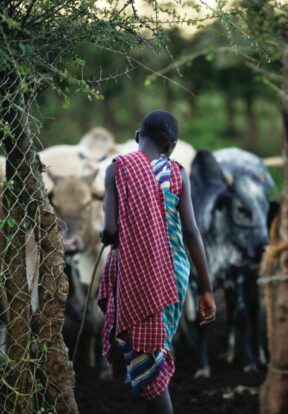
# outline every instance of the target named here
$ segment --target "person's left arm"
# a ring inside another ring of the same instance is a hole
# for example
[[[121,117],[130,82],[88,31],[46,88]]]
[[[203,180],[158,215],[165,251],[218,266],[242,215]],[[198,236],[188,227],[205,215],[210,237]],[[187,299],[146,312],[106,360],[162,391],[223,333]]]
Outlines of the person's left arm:
[[[203,319],[199,325],[205,325],[214,321],[216,316],[216,308],[211,283],[209,279],[209,271],[203,241],[198,227],[196,221],[191,197],[190,184],[188,177],[184,169],[182,169],[181,172],[183,188],[179,206],[179,211],[181,219],[183,232],[183,240],[187,247],[196,270],[200,284],[201,292],[202,294],[199,301],[199,309]]]
[[[104,209],[105,215],[104,224],[104,228],[101,234],[101,239],[104,245],[109,245],[114,243],[117,239],[118,231],[118,227],[117,223],[118,219],[118,202],[116,184],[115,178],[116,164],[112,162],[109,166],[106,171],[105,178],[105,188]]]

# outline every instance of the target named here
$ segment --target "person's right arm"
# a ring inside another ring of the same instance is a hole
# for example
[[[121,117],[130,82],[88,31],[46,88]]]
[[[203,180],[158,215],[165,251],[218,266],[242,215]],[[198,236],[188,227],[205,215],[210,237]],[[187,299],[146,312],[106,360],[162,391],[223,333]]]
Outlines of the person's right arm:
[[[209,278],[209,274],[205,251],[201,235],[196,222],[191,196],[190,183],[187,174],[183,168],[181,172],[183,186],[182,189],[182,193],[179,205],[179,209],[182,225],[184,242],[187,247],[194,265],[196,269],[200,284],[201,293],[201,297],[199,301],[199,309],[203,319],[201,325],[207,324],[212,322],[215,320],[216,310],[211,284]]]

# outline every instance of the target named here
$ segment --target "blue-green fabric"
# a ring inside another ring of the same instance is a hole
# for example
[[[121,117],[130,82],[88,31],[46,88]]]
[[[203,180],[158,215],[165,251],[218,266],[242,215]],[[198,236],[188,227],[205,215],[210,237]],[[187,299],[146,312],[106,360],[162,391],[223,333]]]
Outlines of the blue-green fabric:
[[[174,264],[174,271],[177,290],[180,301],[167,307],[163,311],[163,320],[166,328],[167,336],[165,343],[165,348],[169,350],[171,349],[172,339],[177,329],[178,324],[180,320],[182,308],[185,298],[189,281],[190,265],[186,250],[184,246],[180,216],[179,212],[177,208],[180,198],[176,195],[170,192],[169,189],[163,189],[166,211],[167,223]]]
[[[125,382],[127,383],[131,382],[132,390],[138,393],[147,384],[151,383],[158,375],[164,363],[165,357],[165,352],[158,350],[151,354],[147,354],[142,351],[138,352],[132,349],[131,345],[127,341],[122,341],[118,339],[117,341],[120,348],[124,356],[126,367],[126,377]]]

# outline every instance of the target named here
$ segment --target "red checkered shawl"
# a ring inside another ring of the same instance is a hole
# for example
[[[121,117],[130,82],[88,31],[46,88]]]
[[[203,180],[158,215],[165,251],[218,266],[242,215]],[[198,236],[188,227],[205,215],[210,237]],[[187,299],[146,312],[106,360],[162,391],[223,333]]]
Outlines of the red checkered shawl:
[[[109,357],[110,344],[113,327],[117,337],[128,340],[136,351],[152,352],[158,349],[164,349],[164,341],[166,334],[161,311],[167,306],[178,301],[178,296],[175,283],[172,254],[167,230],[165,209],[163,193],[154,176],[149,160],[140,150],[114,159],[116,163],[116,184],[118,196],[118,211],[119,215],[118,226],[119,242],[117,255],[116,246],[112,246],[106,262],[105,270],[101,282],[98,298],[99,304],[105,312],[103,354]],[[180,196],[182,189],[182,182],[179,163],[172,162],[171,181],[170,191]]]

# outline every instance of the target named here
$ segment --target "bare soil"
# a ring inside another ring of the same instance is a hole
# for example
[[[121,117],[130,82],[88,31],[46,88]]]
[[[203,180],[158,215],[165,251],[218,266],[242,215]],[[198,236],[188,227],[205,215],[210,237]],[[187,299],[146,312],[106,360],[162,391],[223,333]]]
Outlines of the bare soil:
[[[193,375],[196,371],[198,357],[196,349],[189,348],[185,341],[181,341],[181,345],[176,348],[176,372],[171,382],[170,388],[175,414],[259,414],[259,387],[263,382],[266,374],[264,368],[260,368],[256,373],[244,373],[241,364],[241,352],[236,358],[234,364],[228,364],[223,357],[223,351],[225,347],[225,324],[220,319],[210,330],[209,349],[212,371],[211,379],[194,379]],[[75,392],[80,414],[129,414],[135,413],[139,414],[143,412],[140,403],[134,399],[128,385],[123,384],[123,377],[121,369],[116,370],[117,378],[112,381],[102,382],[98,379],[98,373],[96,369],[77,366],[76,371],[77,384]]]

